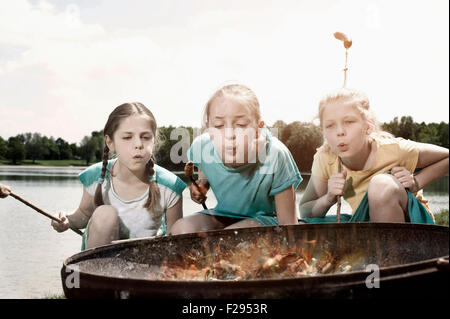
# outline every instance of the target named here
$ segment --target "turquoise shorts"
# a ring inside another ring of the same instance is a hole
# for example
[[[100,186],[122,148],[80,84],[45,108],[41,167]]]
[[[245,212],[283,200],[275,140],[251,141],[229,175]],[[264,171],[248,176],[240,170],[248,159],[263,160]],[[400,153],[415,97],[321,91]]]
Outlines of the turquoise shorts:
[[[272,215],[258,214],[254,216],[238,216],[232,215],[218,211],[214,209],[208,209],[210,210],[205,210],[198,212],[204,214],[217,216],[235,219],[239,220],[248,219],[254,220],[263,226],[271,226],[278,225],[278,222],[277,217]]]
[[[432,216],[418,199],[408,190],[406,190],[408,195],[408,205],[409,221],[407,222],[414,223],[431,224],[435,224]],[[362,200],[357,209],[353,215],[345,214],[341,214],[341,222],[370,222],[369,207],[367,190]],[[300,222],[313,223],[336,222],[336,216],[332,215],[333,216],[326,216],[322,218],[304,218],[299,220]]]

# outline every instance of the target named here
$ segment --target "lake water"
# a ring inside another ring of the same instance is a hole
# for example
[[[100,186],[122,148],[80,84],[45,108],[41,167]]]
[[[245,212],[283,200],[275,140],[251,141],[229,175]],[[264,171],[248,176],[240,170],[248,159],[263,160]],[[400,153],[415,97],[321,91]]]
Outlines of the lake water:
[[[63,233],[56,233],[50,225],[50,220],[11,197],[0,199],[0,298],[43,298],[47,296],[62,295],[63,291],[61,285],[60,270],[64,260],[74,254],[80,252],[81,237],[70,230]],[[82,187],[75,175],[83,168],[25,168],[21,167],[13,168],[0,166],[0,183],[11,186],[14,192],[18,195],[51,214],[61,211],[70,212],[77,208],[82,194]],[[449,180],[447,175],[425,189],[425,197],[430,200],[430,208],[434,213],[449,208]],[[183,194],[183,208],[185,216],[201,210],[201,206],[191,201],[187,189]],[[305,180],[301,184],[296,194],[298,204],[303,190],[307,183],[308,176],[304,176]],[[216,203],[214,196],[211,192],[206,203],[208,207],[214,207]],[[342,208],[344,212],[349,210],[349,206],[344,202]]]

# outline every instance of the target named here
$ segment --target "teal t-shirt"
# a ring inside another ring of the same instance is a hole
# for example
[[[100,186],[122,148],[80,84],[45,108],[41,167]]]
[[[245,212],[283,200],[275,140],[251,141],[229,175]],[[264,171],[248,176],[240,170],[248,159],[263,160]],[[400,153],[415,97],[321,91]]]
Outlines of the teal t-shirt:
[[[216,215],[239,218],[249,218],[261,215],[270,216],[276,216],[275,200],[274,196],[292,185],[295,190],[303,179],[290,152],[284,144],[271,134],[265,127],[261,132],[266,136],[265,159],[246,164],[236,168],[231,168],[224,165],[208,133],[203,134],[194,140],[188,152],[188,159],[203,171],[213,191],[218,203],[214,210]]]

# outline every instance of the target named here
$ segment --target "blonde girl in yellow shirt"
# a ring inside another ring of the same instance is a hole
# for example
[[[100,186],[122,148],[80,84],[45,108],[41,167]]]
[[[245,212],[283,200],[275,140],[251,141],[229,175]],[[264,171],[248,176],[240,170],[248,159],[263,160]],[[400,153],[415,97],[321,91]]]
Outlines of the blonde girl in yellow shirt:
[[[337,196],[342,195],[352,208],[352,215],[342,214],[341,221],[355,222],[362,221],[435,223],[426,201],[422,196],[422,189],[449,171],[449,150],[435,145],[421,143],[394,137],[388,133],[381,131],[377,125],[374,117],[369,109],[369,100],[364,93],[343,87],[325,96],[319,103],[319,119],[324,138],[324,145],[318,149],[314,157],[311,177],[300,203],[300,217],[307,222],[330,222],[336,220],[334,216],[325,216],[329,210],[337,201]],[[339,161],[341,162],[342,172],[338,173]],[[422,169],[416,174],[416,169]]]

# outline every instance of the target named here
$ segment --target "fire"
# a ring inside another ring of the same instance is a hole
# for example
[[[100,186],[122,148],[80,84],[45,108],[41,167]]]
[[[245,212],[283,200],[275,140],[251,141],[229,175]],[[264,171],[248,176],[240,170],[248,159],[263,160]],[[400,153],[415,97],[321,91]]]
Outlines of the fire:
[[[292,278],[341,272],[348,272],[353,270],[353,265],[357,265],[364,253],[346,252],[336,253],[332,247],[317,247],[317,240],[297,240],[294,245],[289,245],[282,241],[260,237],[256,240],[250,241],[243,241],[232,247],[227,246],[222,240],[218,245],[212,249],[205,238],[202,244],[203,251],[193,250],[178,259],[166,259],[162,264],[158,272],[151,274],[152,279],[163,280],[246,280]]]

